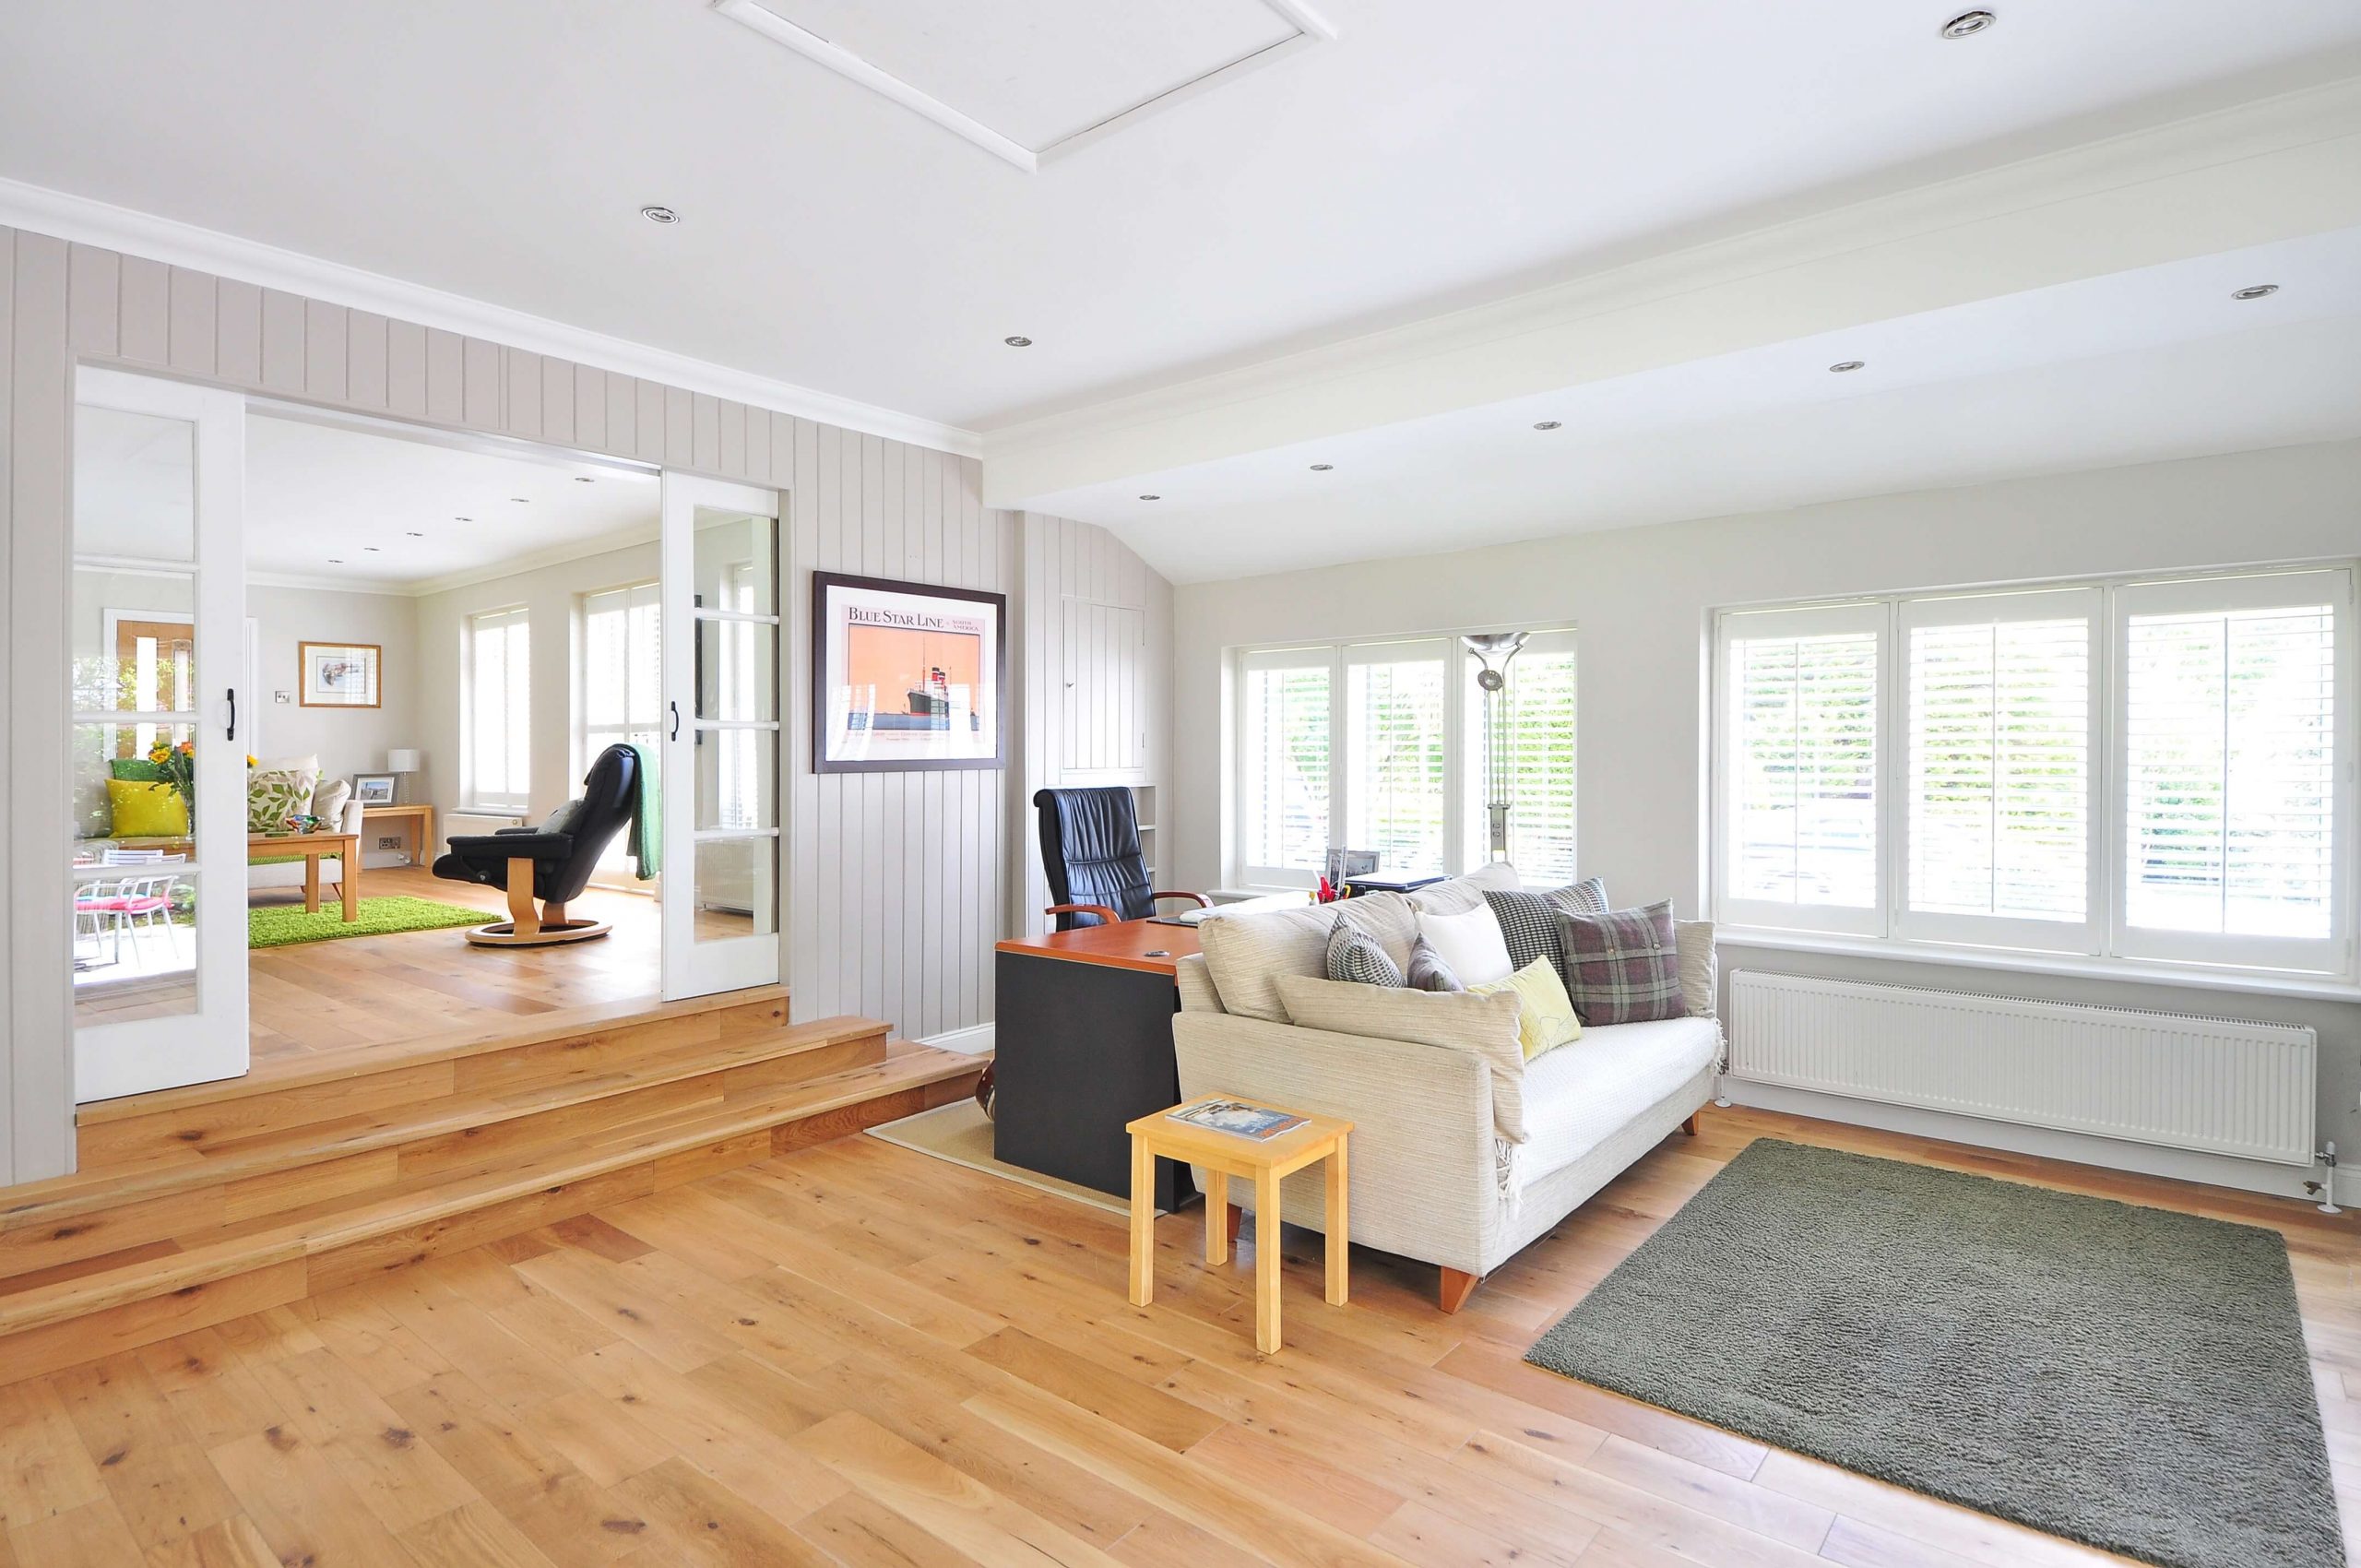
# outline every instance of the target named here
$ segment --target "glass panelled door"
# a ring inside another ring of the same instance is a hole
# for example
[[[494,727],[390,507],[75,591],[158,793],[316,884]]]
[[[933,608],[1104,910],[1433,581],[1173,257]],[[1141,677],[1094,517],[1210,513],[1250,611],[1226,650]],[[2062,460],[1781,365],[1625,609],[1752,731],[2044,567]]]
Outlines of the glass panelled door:
[[[666,704],[661,787],[664,857],[663,994],[671,1000],[777,981],[781,972],[780,691],[782,647],[780,529],[777,493],[667,472],[663,480],[663,672]]]
[[[65,849],[71,862],[74,992],[76,999],[76,1097],[82,1102],[242,1075],[248,1064],[245,887],[245,636],[242,521],[244,406],[238,395],[86,367],[77,378],[71,623],[73,815]]]

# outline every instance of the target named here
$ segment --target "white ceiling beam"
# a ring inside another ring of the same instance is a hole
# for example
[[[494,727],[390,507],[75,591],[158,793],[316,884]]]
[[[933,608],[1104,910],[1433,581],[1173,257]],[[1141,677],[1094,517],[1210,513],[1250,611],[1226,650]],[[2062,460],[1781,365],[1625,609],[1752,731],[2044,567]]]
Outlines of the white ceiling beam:
[[[1014,509],[1058,493],[1412,421],[2071,281],[2361,224],[2361,78],[2353,78],[2011,163],[1600,271],[1540,291],[1261,363],[984,433],[984,504]]]

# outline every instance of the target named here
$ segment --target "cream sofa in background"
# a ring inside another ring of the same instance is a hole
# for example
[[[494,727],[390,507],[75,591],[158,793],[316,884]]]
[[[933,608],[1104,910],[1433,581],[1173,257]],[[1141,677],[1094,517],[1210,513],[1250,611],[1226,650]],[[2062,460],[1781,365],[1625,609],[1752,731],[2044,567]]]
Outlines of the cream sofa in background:
[[[1484,887],[1515,889],[1516,874],[1505,863],[1410,895],[1377,894],[1328,906],[1206,920],[1199,928],[1204,953],[1178,966],[1181,1008],[1173,1024],[1181,1097],[1223,1094],[1353,1121],[1349,1194],[1354,1241],[1440,1265],[1443,1310],[1456,1311],[1478,1280],[1552,1226],[1687,1121],[1712,1097],[1724,1050],[1714,1009],[1712,926],[1680,922],[1681,968],[1690,1017],[1584,1029],[1581,1039],[1525,1063],[1516,1044],[1514,1007],[1432,1007],[1425,993],[1287,982],[1326,1023],[1351,1022],[1355,1032],[1299,1024],[1281,995],[1283,976],[1323,980],[1327,933],[1340,912],[1406,963],[1418,908],[1448,912],[1475,907]],[[1324,1219],[1318,1170],[1290,1178],[1281,1191],[1285,1221],[1320,1230]],[[1394,1018],[1421,1039],[1372,1034]],[[1251,1211],[1252,1193],[1230,1191]]]

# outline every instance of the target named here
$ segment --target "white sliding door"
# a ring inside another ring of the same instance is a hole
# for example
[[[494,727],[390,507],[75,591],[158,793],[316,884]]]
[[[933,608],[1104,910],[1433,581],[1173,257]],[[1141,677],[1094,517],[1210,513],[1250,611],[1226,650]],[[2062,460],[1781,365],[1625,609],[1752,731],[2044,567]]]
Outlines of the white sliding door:
[[[240,1075],[248,1068],[245,765],[254,709],[246,682],[243,537],[244,405],[238,394],[85,368],[77,378],[70,754],[76,811],[67,852],[72,861],[74,953],[77,1100],[85,1101]]]
[[[661,777],[663,832],[663,995],[677,999],[777,981],[780,974],[783,873],[780,808],[783,562],[777,493],[669,472],[663,476],[662,595],[664,723]]]

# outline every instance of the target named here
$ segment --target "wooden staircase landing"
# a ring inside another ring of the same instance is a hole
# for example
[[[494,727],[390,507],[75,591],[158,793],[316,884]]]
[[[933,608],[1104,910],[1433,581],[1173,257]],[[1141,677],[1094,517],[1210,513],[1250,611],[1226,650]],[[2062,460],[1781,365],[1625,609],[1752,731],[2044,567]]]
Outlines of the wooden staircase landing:
[[[290,1301],[943,1103],[969,1092],[984,1059],[887,1040],[884,1023],[851,1017],[787,1024],[785,992],[769,988],[688,1004],[658,1005],[372,1055],[357,1052],[246,1078],[85,1106],[77,1133],[82,1169],[66,1177],[0,1191],[0,1384],[63,1367]]]

